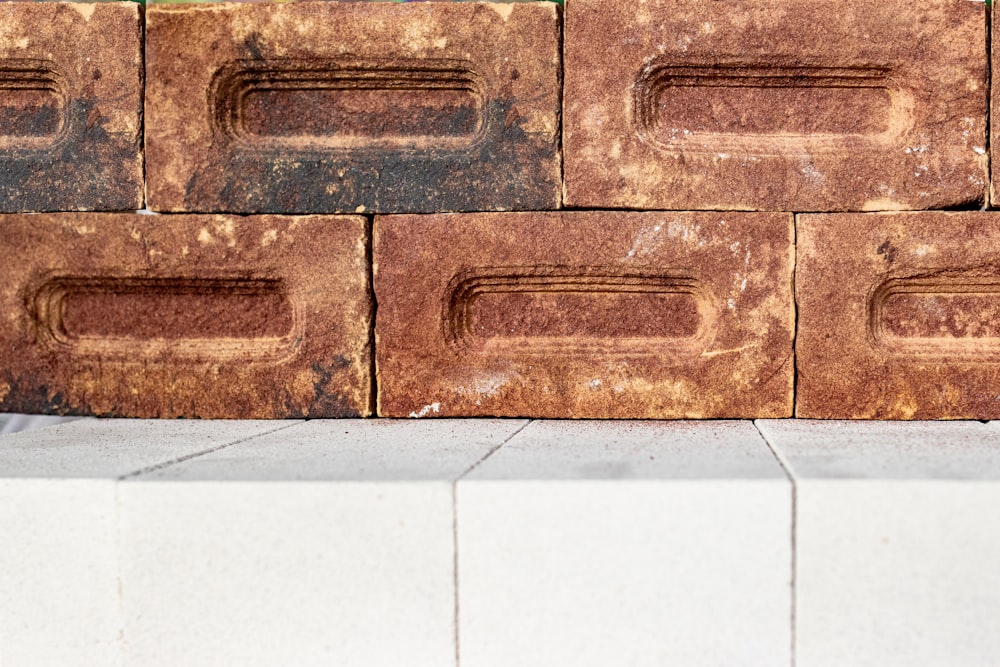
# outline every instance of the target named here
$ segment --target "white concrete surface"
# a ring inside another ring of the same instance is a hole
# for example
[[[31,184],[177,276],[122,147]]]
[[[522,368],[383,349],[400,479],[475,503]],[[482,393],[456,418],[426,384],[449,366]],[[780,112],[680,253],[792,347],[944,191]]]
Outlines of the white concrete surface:
[[[750,422],[576,422],[500,420],[249,422],[86,420],[0,438],[0,666],[69,665],[456,665],[464,667],[523,665],[792,665],[811,667],[831,665],[994,665],[1000,649],[1000,424],[770,421]],[[790,582],[795,561],[794,623]],[[796,481],[793,487],[768,444]]]
[[[656,423],[549,422],[533,422],[457,484],[459,650],[461,667],[629,665],[791,665],[792,488],[781,468],[751,422]]]
[[[35,431],[3,436],[0,440],[0,478],[46,478],[54,480],[86,478],[109,479],[124,477],[203,453],[210,450],[300,423],[292,421],[242,420],[165,420],[84,419]]]
[[[120,605],[116,479],[128,474],[215,447],[225,442],[281,427],[277,422],[144,422],[125,420],[79,420],[43,430],[0,436],[0,663],[3,667],[31,665],[120,665],[122,629]]]
[[[59,424],[72,422],[82,418],[78,417],[65,417],[46,415],[36,415],[16,413],[0,413],[0,435],[6,435],[21,432],[26,432],[39,430]]]
[[[120,487],[122,570],[127,665],[134,665],[413,665],[455,665],[454,481],[526,423],[513,420],[381,421],[316,421],[229,447],[123,483]]]
[[[760,421],[757,425],[796,479],[796,667],[843,666],[996,666],[1000,655],[1000,426],[975,422],[947,423]]]
[[[115,481],[108,479],[68,479],[64,480],[9,478],[0,479],[0,666],[119,665],[121,644]]]

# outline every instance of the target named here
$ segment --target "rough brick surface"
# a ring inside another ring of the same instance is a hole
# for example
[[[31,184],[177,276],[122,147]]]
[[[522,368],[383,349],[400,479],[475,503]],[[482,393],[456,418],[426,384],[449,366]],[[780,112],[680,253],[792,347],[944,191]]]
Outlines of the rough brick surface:
[[[1000,83],[994,73],[1000,73],[1000,45],[997,44],[997,40],[1000,36],[1000,28],[996,23],[996,13],[994,7],[991,19],[991,75],[990,134],[991,179],[990,198],[991,206],[995,208],[1000,204],[1000,186],[998,186],[998,175],[1000,168],[1000,157],[996,148],[1000,139],[1000,133],[997,126],[997,118],[1000,118],[1000,100],[998,96],[1000,92]]]
[[[986,188],[986,85],[985,4],[963,0],[850,0],[834,4],[783,0],[753,0],[737,3],[676,0],[613,3],[602,0],[573,0],[567,3],[565,37],[565,201],[570,206],[647,208],[823,211],[926,209],[983,201]]]
[[[142,75],[140,8],[136,4],[16,3],[0,3],[0,211],[135,210],[143,206],[143,178],[140,123]]]
[[[358,416],[370,412],[370,300],[366,264],[366,223],[361,217],[235,217],[199,215],[165,217],[131,214],[0,215],[0,256],[20,258],[0,267],[0,411],[151,417],[251,418]]]
[[[796,415],[800,417],[873,419],[1000,419],[1000,319],[1000,214],[975,212],[926,212],[903,214],[853,214],[805,215],[798,217],[796,287],[799,318],[796,345],[798,374]]]
[[[414,212],[556,208],[560,199],[560,172],[558,159],[559,33],[557,9],[554,4],[378,4],[308,3],[291,5],[162,6],[148,9],[146,127],[150,208],[167,211],[302,212]]]
[[[792,217],[784,214],[572,212],[376,217],[374,242],[375,286],[378,305],[376,337],[380,416],[444,416],[473,415],[616,418],[635,417],[748,417],[790,415],[792,398]]]

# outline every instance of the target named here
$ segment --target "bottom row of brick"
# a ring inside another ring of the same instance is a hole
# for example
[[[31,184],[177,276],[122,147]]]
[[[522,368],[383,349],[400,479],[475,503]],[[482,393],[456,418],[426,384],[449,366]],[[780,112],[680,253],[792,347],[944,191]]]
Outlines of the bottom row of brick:
[[[238,418],[385,416],[516,416],[608,418],[750,418],[795,416],[819,418],[999,418],[1000,401],[1000,214],[979,212],[824,214],[590,211],[376,216],[370,240],[368,219],[358,216],[46,214],[0,216],[0,245],[7,260],[0,271],[0,410],[108,416]]]

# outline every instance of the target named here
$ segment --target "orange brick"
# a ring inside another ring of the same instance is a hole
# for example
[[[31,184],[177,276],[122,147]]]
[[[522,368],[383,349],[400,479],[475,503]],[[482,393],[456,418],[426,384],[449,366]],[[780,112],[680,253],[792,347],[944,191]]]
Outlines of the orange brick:
[[[556,212],[376,217],[374,243],[379,414],[383,416],[455,416],[476,415],[617,418],[790,416],[792,407],[792,215],[782,214]]]
[[[384,4],[310,2],[298,4],[223,4],[215,6],[161,6],[148,8],[146,122],[149,206],[155,210],[258,212],[385,212],[556,208],[561,197],[558,149],[559,79],[559,29],[557,7],[551,3],[519,4],[468,3]]]
[[[140,127],[142,72],[140,8],[134,3],[100,4],[0,2],[0,211],[135,210],[143,207],[143,175]]]
[[[1000,117],[1000,83],[994,74],[991,78],[991,93],[990,116],[992,120],[990,127],[991,185],[990,201],[992,207],[996,208],[1000,203],[1000,163],[997,147],[1000,140],[1000,130],[998,130],[998,124]],[[991,45],[991,72],[1000,74],[1000,46],[996,42],[1000,37],[1000,30],[996,23],[995,9],[993,13],[991,24],[992,28]]]
[[[812,418],[893,419],[1000,419],[1000,214],[976,212],[924,212],[920,213],[802,215],[797,220],[796,296],[799,316],[796,349],[798,374],[796,416]]]
[[[366,263],[366,221],[359,217],[208,216],[154,216],[131,214],[0,215],[0,256],[19,258],[0,265],[0,411],[144,417],[264,418],[358,416],[370,413],[370,299]]]
[[[831,4],[798,0],[749,0],[737,3],[700,0],[656,0],[614,3],[603,0],[573,0],[567,4],[565,35],[565,201],[568,206],[682,209],[820,211],[930,209],[985,201],[987,179],[985,145],[987,75],[985,3],[962,0],[848,0]]]

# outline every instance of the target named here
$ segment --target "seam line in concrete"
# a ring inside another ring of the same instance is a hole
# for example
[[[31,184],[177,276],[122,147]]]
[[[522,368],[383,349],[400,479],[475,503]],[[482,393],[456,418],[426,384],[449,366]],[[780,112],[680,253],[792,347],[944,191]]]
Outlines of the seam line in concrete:
[[[457,483],[517,435],[534,420],[528,419],[518,428],[460,475],[452,482],[453,538],[453,564],[454,616],[455,666],[460,667],[460,642],[459,619],[459,571],[458,532]]]
[[[474,463],[457,477],[453,483],[453,485],[465,478],[469,474],[492,456],[503,446],[509,442],[530,424],[535,419],[527,419],[523,425],[518,428],[500,443],[495,446],[487,452],[484,456]]]
[[[115,545],[117,591],[118,613],[119,613],[117,665],[121,666],[125,664],[125,619],[123,581],[123,560],[121,531],[122,513],[121,499],[119,494],[120,486],[117,479],[113,483],[114,497]]]
[[[797,533],[797,485],[791,468],[768,439],[765,433],[761,431],[755,419],[752,424],[781,467],[791,485],[791,524],[790,528],[791,550],[791,604],[790,615],[791,667],[796,667],[797,636],[796,632],[797,614]]]
[[[290,428],[301,425],[305,421],[297,421],[294,423],[285,425],[240,439],[232,441],[204,450],[182,456],[163,462],[152,465],[117,477],[116,481],[124,481],[167,468],[171,466],[191,460],[204,455],[219,451],[225,448],[245,442]]]

